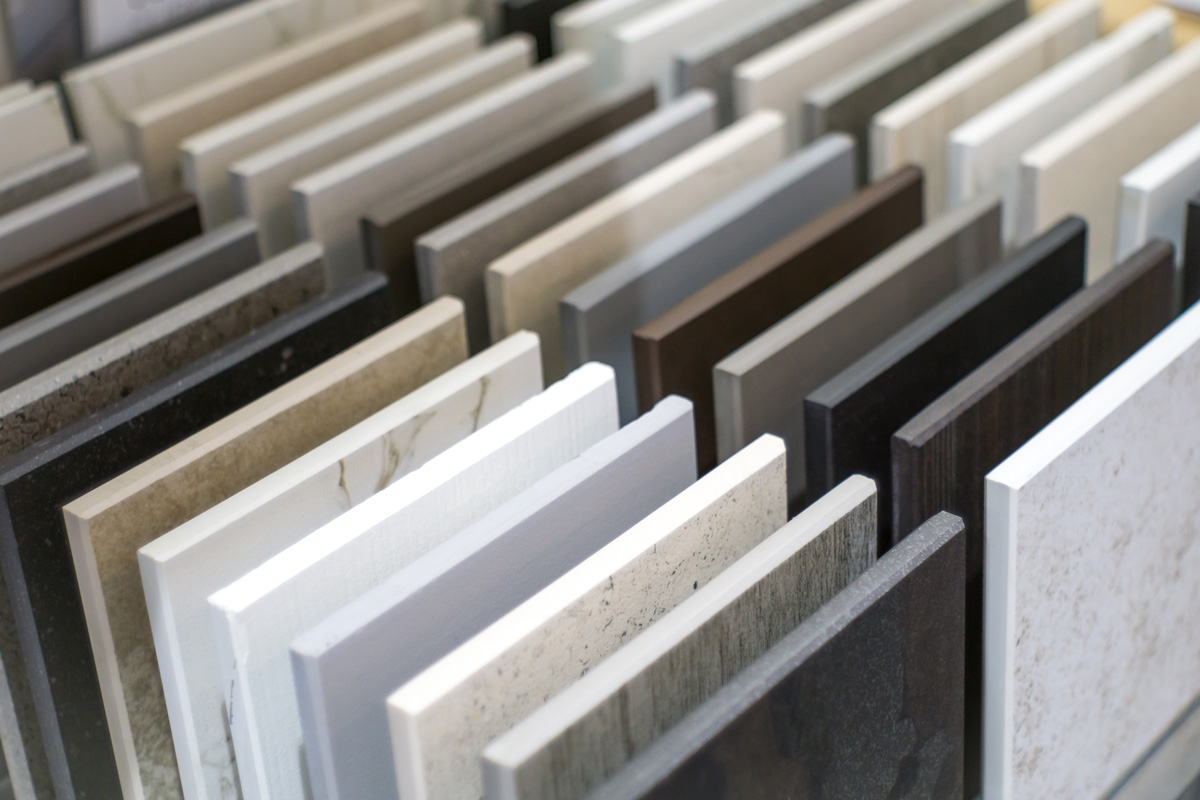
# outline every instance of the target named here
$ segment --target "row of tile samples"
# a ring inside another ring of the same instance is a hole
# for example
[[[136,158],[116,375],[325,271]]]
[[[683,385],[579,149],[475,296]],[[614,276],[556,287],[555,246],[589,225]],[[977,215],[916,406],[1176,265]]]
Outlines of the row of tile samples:
[[[531,800],[785,797],[1187,799],[1200,798],[1200,646],[1191,624],[1200,608],[1200,433],[1200,24],[1163,7],[985,0],[247,0],[75,66],[51,82],[0,76],[0,742],[7,770],[0,796],[24,800]]]

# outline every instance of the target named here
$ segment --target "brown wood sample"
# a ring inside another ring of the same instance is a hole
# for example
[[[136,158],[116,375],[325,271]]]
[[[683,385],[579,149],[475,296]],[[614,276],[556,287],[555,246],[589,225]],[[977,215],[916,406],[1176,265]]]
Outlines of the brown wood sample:
[[[633,333],[634,356],[639,408],[644,413],[669,393],[686,397],[694,403],[699,463],[703,472],[716,466],[716,441],[712,372],[716,363],[922,224],[923,184],[921,170],[909,166],[869,186],[845,202],[771,246]]]

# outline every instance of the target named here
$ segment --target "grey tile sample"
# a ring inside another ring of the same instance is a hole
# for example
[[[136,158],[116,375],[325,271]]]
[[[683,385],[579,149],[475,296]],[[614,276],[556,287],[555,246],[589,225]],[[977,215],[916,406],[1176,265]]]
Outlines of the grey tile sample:
[[[97,341],[103,341],[259,263],[257,225],[245,219],[219,228],[110,278],[14,324],[0,330],[0,389],[7,388],[78,354]]]
[[[1136,800],[1148,797],[1174,798],[1178,800],[1200,800],[1200,765],[1195,757],[1200,750],[1200,697],[1198,697],[1172,724],[1129,772],[1118,781],[1116,785],[1103,796],[1102,800]]]
[[[868,142],[870,121],[876,113],[980,48],[1025,19],[1027,12],[1024,0],[988,0],[977,5],[969,4],[949,10],[881,52],[870,57],[810,91],[801,99],[801,126],[805,141],[829,131],[849,132],[859,145],[859,180],[866,180],[869,170]]]
[[[563,161],[420,237],[416,244],[418,282],[424,303],[446,293],[461,298],[466,306],[468,332],[472,352],[479,352],[489,341],[483,278],[488,264],[538,234],[701,141],[717,129],[712,95],[699,92],[684,96]]]
[[[385,701],[393,691],[657,509],[693,483],[697,477],[691,403],[673,396],[639,419],[599,443],[297,639],[291,652],[315,798],[398,798]]]
[[[613,366],[617,376],[619,406],[623,423],[637,416],[637,403],[632,344],[632,332],[854,193],[854,146],[847,136],[833,135],[817,141],[606,270],[566,295],[559,304],[568,370],[594,359]]]
[[[6,214],[22,206],[40,199],[89,177],[92,173],[90,148],[86,145],[79,144],[39,160],[21,169],[4,174],[0,179],[0,214]]]
[[[1,613],[15,616],[20,645],[59,797],[118,798],[121,793],[72,558],[61,513],[62,505],[100,485],[373,333],[388,322],[385,279],[369,274],[348,290],[316,299],[24,451],[0,463],[0,564],[9,590]]]
[[[589,800],[630,800],[634,798],[703,798],[722,800],[757,798],[887,800],[900,797],[939,800],[962,799],[962,644],[965,541],[961,521],[944,512],[931,519],[766,654],[656,742],[593,795]]]

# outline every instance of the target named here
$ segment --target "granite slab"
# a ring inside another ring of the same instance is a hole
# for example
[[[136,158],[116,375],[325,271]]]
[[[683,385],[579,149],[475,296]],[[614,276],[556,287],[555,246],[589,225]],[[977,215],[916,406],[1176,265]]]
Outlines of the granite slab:
[[[484,795],[479,756],[490,740],[503,733],[681,603],[786,523],[786,487],[783,443],[766,436],[705,477],[405,684],[387,700],[400,796],[475,798]]]
[[[0,218],[0,276],[130,216],[146,207],[148,200],[140,168],[127,164],[96,175],[8,213]]]
[[[963,727],[961,708],[962,609],[964,540],[961,523],[950,514],[938,514],[664,736],[592,796],[593,800],[704,797],[720,799],[786,797],[802,800],[830,797],[882,800],[905,796],[944,800],[962,798],[961,754]]]
[[[148,206],[143,210],[99,230],[45,256],[26,263],[0,276],[0,325],[10,325],[90,287],[201,233],[201,223],[195,200],[189,195],[181,194]],[[95,332],[91,342],[103,340],[104,336]]]
[[[596,90],[606,89],[619,84],[615,51],[615,42],[611,34],[620,24],[665,4],[671,0],[583,0],[562,11],[552,19],[552,39],[557,52],[579,49],[591,52],[595,60],[594,78]]]
[[[153,798],[178,789],[182,778],[176,760],[136,554],[138,549],[292,461],[461,362],[466,356],[466,338],[461,302],[445,297],[403,319],[63,507],[63,512],[115,752],[125,785],[141,785],[140,791]]]
[[[501,0],[500,7],[502,29],[506,32],[523,32],[532,36],[536,42],[539,61],[548,60],[555,52],[552,39],[551,20],[553,15],[575,4],[576,0]]]
[[[310,243],[230,279],[31,378],[0,393],[0,457],[6,457],[81,420],[126,395],[161,378],[321,293],[325,287],[320,248]]]
[[[832,135],[811,145],[704,209],[568,293],[559,304],[567,369],[594,359],[612,365],[616,371],[622,421],[630,421],[638,415],[632,337],[634,331],[791,232],[848,198],[855,190],[853,144],[846,136]]]
[[[6,388],[42,372],[84,350],[93,343],[112,337],[259,263],[256,226],[244,219],[197,237],[68,297],[20,321],[0,330],[0,387]]]
[[[416,191],[406,190],[400,197],[387,199],[369,209],[360,222],[368,267],[388,275],[396,310],[404,311],[421,305],[415,247],[417,237],[486,201],[655,109],[654,89],[646,86],[616,89],[573,106],[563,113],[550,115],[526,134],[515,136],[482,159],[466,159],[453,170],[447,170]],[[481,278],[474,296],[475,310],[482,315],[485,303]],[[486,334],[486,319],[478,333],[481,340]]]
[[[259,221],[264,253],[275,254],[301,240],[300,228],[294,218],[290,190],[294,182],[462,102],[525,72],[532,57],[532,44],[528,39],[511,37],[479,53],[361,105],[232,164],[229,171],[241,214]]]
[[[373,332],[387,322],[385,282],[381,276],[365,276],[358,285],[335,295],[327,295],[294,310],[183,369],[120,400],[102,412],[61,431],[0,466],[0,490],[5,498],[0,523],[0,557],[29,682],[41,725],[58,796],[137,797],[122,794],[61,511],[64,504],[238,408]]]
[[[431,73],[478,51],[483,37],[482,23],[476,20],[460,20],[410,39],[243,113],[184,139],[178,148],[185,186],[198,197],[207,228],[222,224],[237,217],[236,199],[228,175],[228,169],[240,159],[391,91],[399,86]]]
[[[874,482],[856,475],[765,540],[639,636],[489,745],[482,755],[486,795],[503,800],[544,798],[581,799],[641,752],[838,594],[875,562],[876,518]]]
[[[985,475],[1166,326],[1174,315],[1174,273],[1170,246],[1156,241],[1093,285],[1079,291],[941,395],[896,431],[891,439],[892,543],[912,531],[929,509],[946,509],[963,519],[967,539],[966,702],[965,717],[968,721],[966,781],[969,795],[978,792],[982,698],[984,542],[983,533]]]
[[[303,739],[288,649],[294,638],[616,430],[616,402],[611,369],[589,364],[484,428],[209,597],[239,773],[245,797],[296,797],[307,781],[307,768],[301,756]]]
[[[695,450],[690,403],[670,397],[645,416],[608,437],[297,638],[290,648],[313,784],[319,797],[399,797],[392,763],[386,706],[387,695],[652,513],[696,480]],[[512,565],[499,571],[496,564]]]
[[[1200,195],[1194,195],[1188,202],[1184,251],[1182,298],[1182,306],[1186,309],[1200,299]]]
[[[237,773],[224,704],[224,689],[213,641],[207,597],[415,469],[542,390],[537,338],[521,332],[447,372],[338,436],[141,548],[138,556],[176,751],[189,797],[221,798],[226,786],[237,785]]]
[[[1170,53],[1173,15],[1165,9],[1152,9],[1126,23],[1111,34],[1081,50],[950,131],[947,143],[947,204],[952,207],[974,197],[991,193],[999,194],[1003,201],[1005,245],[1015,247],[1018,210],[1021,202],[1018,191],[1018,164],[1022,153]]]
[[[1001,256],[999,199],[981,197],[917,229],[715,364],[712,375],[718,460],[723,460],[765,432],[779,435],[788,446],[789,501],[798,508],[821,495],[806,498],[804,398],[958,288],[999,261]]]
[[[91,175],[91,151],[87,145],[77,144],[32,162],[22,168],[4,173],[0,178],[0,216],[85,179]]]
[[[1187,200],[1200,189],[1200,125],[1191,129],[1122,177],[1120,184],[1120,195],[1115,248],[1116,259],[1123,261],[1152,239],[1168,241],[1175,247],[1177,260],[1182,265]]]
[[[581,52],[573,52],[551,59],[527,73],[295,182],[291,189],[297,224],[303,236],[325,244],[333,274],[352,274],[362,269],[366,261],[357,220],[373,205],[389,197],[402,197],[405,190],[414,189],[461,164],[465,159],[485,158],[511,136],[525,132],[554,112],[561,112],[586,98],[591,84],[591,56]]]
[[[703,473],[717,465],[712,369],[717,362],[825,290],[920,226],[922,219],[922,176],[917,168],[906,168],[889,178],[872,185],[776,242],[633,332],[633,351],[639,408],[645,408],[668,394],[678,394],[694,401],[700,468]]]
[[[28,94],[0,105],[0,140],[6,144],[0,152],[0,173],[15,171],[70,147],[72,139],[61,96],[56,84],[49,83],[41,86]]]
[[[1077,218],[1068,218],[1000,264],[962,287],[805,397],[806,473],[810,494],[819,495],[852,474],[864,474],[880,483],[880,553],[893,542],[891,527],[890,439],[907,421],[1084,285],[1087,226]]]
[[[488,267],[485,279],[489,323],[493,340],[521,328],[536,331],[542,339],[544,369],[550,378],[565,373],[565,357],[557,303],[570,291],[730,191],[765,172],[785,155],[782,115],[769,111],[751,115],[696,145],[492,262]]]
[[[484,283],[485,265],[711,135],[716,126],[712,95],[700,91],[679,98],[586,148],[420,236],[415,243],[417,278],[423,302],[448,293],[463,299],[466,309],[469,343],[474,353],[486,346],[489,339]]]
[[[928,186],[925,215],[931,219],[946,210],[947,160],[946,138],[953,129],[1092,42],[1101,34],[1101,3],[1097,0],[1067,0],[1038,13],[877,113],[871,121],[869,137],[870,175],[876,179],[910,163],[924,170]]]
[[[986,0],[949,11],[928,22],[834,77],[812,88],[802,98],[801,119],[802,140],[807,141],[829,131],[844,131],[852,135],[859,146],[859,176],[865,181],[870,171],[870,123],[875,114],[960,62],[1026,19],[1026,4],[1018,0]]]
[[[1200,695],[1199,648],[1191,621],[1200,602],[1200,554],[1194,486],[1200,475],[1193,396],[1200,381],[1200,310],[1194,306],[991,472],[985,489],[985,662],[984,796],[1099,796],[1122,777]],[[1181,763],[1194,778],[1195,754]]]
[[[1200,42],[1184,46],[1021,155],[1018,182],[1019,200],[1017,223],[1017,240],[1024,243],[1068,213],[1079,215],[1088,222],[1088,281],[1095,281],[1113,266],[1120,177],[1200,121]]]

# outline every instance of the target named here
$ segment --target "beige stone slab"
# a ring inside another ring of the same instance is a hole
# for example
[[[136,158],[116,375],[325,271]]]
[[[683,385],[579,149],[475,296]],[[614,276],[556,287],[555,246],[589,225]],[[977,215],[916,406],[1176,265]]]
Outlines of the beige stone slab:
[[[542,341],[544,365],[548,381],[566,372],[558,305],[562,297],[627,254],[780,161],[785,151],[784,119],[778,112],[764,111],[748,116],[565,220],[491,263],[485,277],[490,332],[495,341],[517,330],[528,329],[538,333]]]
[[[16,170],[71,146],[71,138],[60,94],[56,85],[48,84],[0,106],[0,173]]]
[[[467,354],[462,302],[443,297],[231,415],[67,505],[63,511],[76,568],[111,735],[118,760],[139,771],[142,786],[149,798],[177,791],[180,781],[137,558],[137,550],[414,390],[464,360]]]
[[[152,197],[159,198],[184,187],[178,147],[186,137],[248,110],[411,37],[421,30],[424,23],[422,7],[414,1],[394,4],[298,42],[137,109],[128,116],[126,126],[135,157],[143,166]]]
[[[290,191],[292,183],[356,153],[527,71],[534,58],[532,38],[521,35],[507,38],[478,54],[348,111],[310,129],[275,144],[235,163],[229,170],[240,213],[258,221],[263,251],[271,255],[297,243],[301,234],[294,218]]]
[[[478,20],[458,20],[395,46],[374,57],[369,58],[185,139],[179,147],[185,187],[196,196],[206,229],[230,221],[237,216],[237,206],[227,170],[238,160],[445,66],[478,50],[482,43],[483,25]]]

